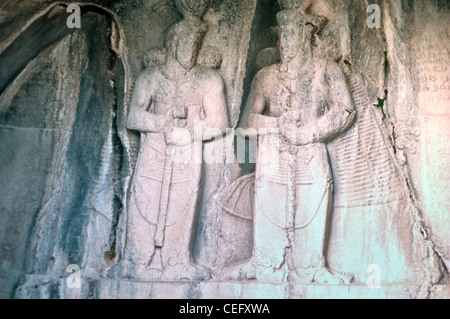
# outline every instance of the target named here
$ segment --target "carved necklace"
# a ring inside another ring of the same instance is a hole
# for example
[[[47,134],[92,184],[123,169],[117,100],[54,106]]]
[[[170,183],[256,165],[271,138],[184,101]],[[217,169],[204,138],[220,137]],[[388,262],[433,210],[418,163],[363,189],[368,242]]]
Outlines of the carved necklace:
[[[299,105],[296,99],[298,97],[299,93],[304,94],[303,89],[305,90],[309,89],[307,83],[302,83],[300,92],[296,92],[300,88],[298,87],[300,75],[307,79],[311,78],[314,71],[314,60],[309,60],[311,61],[306,62],[294,73],[285,72],[281,72],[281,70],[277,73],[277,77],[279,81],[283,88],[282,91],[287,92],[287,97],[285,93],[280,93],[280,98],[279,103],[283,106],[282,111],[285,112]]]
[[[290,110],[294,106],[295,92],[295,85],[299,77],[300,72],[290,73],[286,72],[282,73],[280,69],[277,75],[277,79],[278,77],[279,82],[282,86],[281,92],[278,93],[279,99],[279,105],[282,106],[281,109],[282,112],[286,112]]]

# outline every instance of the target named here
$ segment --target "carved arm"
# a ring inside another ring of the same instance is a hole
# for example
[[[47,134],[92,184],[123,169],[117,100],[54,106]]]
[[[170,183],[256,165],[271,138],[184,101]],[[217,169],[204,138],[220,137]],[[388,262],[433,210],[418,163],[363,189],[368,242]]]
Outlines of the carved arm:
[[[327,66],[326,74],[330,89],[330,94],[331,108],[326,114],[315,121],[299,127],[291,121],[278,121],[281,133],[291,144],[300,145],[304,145],[322,142],[326,142],[341,134],[349,128],[353,123],[356,117],[356,113],[351,96],[346,83],[344,74],[337,64],[329,62]]]
[[[152,102],[152,91],[149,79],[149,75],[147,73],[143,73],[137,79],[133,94],[127,121],[127,128],[145,133],[152,133],[161,132],[173,125],[173,120],[172,111],[168,110],[167,114],[154,114],[147,111],[148,108]]]
[[[202,130],[203,128],[202,141],[208,141],[214,139],[223,135],[229,126],[229,115],[224,82],[219,73],[211,73],[210,87],[207,88],[208,92],[203,99],[203,105],[204,117],[202,120]]]
[[[271,129],[278,129],[277,119],[279,118],[263,115],[266,108],[266,99],[264,95],[263,82],[263,76],[260,71],[255,77],[252,83],[249,95],[243,113],[242,117],[241,126],[246,133],[246,137],[255,138],[259,133],[264,132],[262,129],[267,132]],[[249,129],[255,129],[253,130],[247,130]]]

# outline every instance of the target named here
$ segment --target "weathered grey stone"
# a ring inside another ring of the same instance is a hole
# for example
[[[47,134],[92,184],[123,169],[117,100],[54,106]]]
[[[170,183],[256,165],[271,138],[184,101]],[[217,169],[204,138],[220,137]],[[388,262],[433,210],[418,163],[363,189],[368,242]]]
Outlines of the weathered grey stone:
[[[66,278],[56,279],[34,276],[27,286],[22,286],[16,293],[15,298],[46,298],[83,299],[87,298],[106,299],[232,299],[257,299],[261,300],[268,299],[322,299],[413,299],[420,298],[423,287],[411,285],[392,285],[370,288],[365,285],[350,285],[352,286],[279,283],[244,282],[219,282],[215,281],[195,282],[150,282],[123,280],[100,280],[90,281],[82,279],[81,289],[67,289]],[[430,292],[430,297],[437,299],[448,299],[450,295],[449,285],[435,285]]]

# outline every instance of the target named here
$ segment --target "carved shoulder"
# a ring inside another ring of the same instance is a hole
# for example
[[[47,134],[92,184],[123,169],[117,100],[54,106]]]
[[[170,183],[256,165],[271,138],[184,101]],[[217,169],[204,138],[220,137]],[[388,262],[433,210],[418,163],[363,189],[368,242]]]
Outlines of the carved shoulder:
[[[228,114],[225,84],[223,79],[220,73],[208,67],[198,67],[196,70],[203,96],[202,102],[203,110],[202,120],[204,120],[203,124],[205,128],[219,128],[223,133],[228,126]]]
[[[274,77],[278,70],[278,64],[274,64],[274,65],[267,66],[260,70],[257,74],[257,76],[261,77],[263,79]]]
[[[149,67],[141,72],[137,77],[134,83],[133,88],[133,95],[136,95],[135,96],[141,92],[138,91],[146,90],[150,87],[151,80],[157,72],[156,67]]]
[[[161,73],[161,66],[150,66],[144,70],[139,74],[138,79],[141,78],[139,79],[150,81],[154,76],[162,74]]]
[[[219,86],[223,87],[224,85],[224,81],[221,74],[215,70],[207,67],[199,67],[199,71],[202,75],[203,80],[209,83],[210,86]]]
[[[266,67],[265,67],[259,71],[257,73],[253,79],[252,85],[256,91],[260,94],[266,92],[267,92],[268,86],[272,85],[277,81],[276,79],[277,65],[271,65]]]

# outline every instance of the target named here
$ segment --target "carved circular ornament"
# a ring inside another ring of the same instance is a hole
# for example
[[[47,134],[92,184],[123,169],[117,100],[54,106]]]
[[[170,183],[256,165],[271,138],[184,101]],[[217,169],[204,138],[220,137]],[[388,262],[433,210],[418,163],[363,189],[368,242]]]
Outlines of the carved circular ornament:
[[[189,16],[193,16],[199,18],[200,18],[205,14],[209,7],[211,2],[211,0],[174,0],[177,9],[182,13],[184,17]]]

